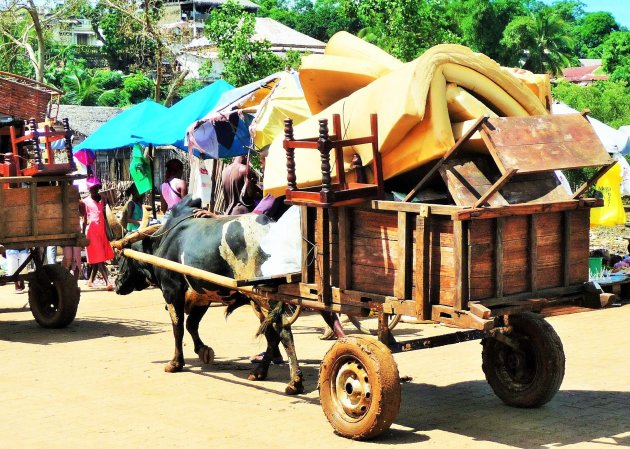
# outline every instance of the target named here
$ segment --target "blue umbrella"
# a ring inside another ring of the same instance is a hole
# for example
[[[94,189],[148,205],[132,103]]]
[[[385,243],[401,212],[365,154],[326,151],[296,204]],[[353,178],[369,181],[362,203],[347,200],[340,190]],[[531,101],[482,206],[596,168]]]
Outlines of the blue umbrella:
[[[122,147],[131,146],[136,143],[145,143],[136,135],[137,131],[147,124],[160,118],[168,109],[152,100],[148,99],[122,112],[105,123],[101,126],[85,140],[73,148],[74,153],[83,150],[108,150]]]
[[[188,96],[169,108],[163,116],[151,122],[151,124],[139,130],[134,134],[140,137],[143,143],[158,145],[173,145],[183,149],[187,149],[184,140],[189,125],[205,116],[208,111],[213,109],[223,94],[234,89],[232,85],[223,80],[218,80]]]

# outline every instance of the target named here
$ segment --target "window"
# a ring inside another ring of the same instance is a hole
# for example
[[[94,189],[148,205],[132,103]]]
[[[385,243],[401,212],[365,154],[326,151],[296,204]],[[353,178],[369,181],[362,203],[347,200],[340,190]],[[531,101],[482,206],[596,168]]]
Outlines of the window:
[[[77,33],[76,36],[76,44],[79,45],[88,45],[88,39],[89,35],[87,34]]]

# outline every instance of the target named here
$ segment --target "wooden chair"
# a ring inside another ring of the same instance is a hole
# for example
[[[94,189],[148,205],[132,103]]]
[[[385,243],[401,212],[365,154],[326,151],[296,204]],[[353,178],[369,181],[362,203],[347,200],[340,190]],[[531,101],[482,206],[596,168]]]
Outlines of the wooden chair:
[[[384,194],[384,186],[381,159],[378,149],[378,137],[377,114],[372,114],[370,118],[371,130],[371,135],[364,137],[349,139],[342,139],[340,116],[336,113],[333,117],[333,135],[329,134],[327,119],[319,119],[319,137],[295,140],[293,134],[293,123],[291,119],[285,119],[285,137],[283,145],[286,152],[287,162],[287,179],[286,204],[293,204],[320,207],[334,207],[358,203],[363,201],[382,198]],[[363,144],[371,144],[373,157],[372,166],[375,180],[374,184],[357,182],[351,183],[346,181],[343,163],[343,148]],[[322,182],[320,186],[305,188],[297,188],[294,150],[298,149],[315,149],[319,151],[321,159]],[[335,151],[336,171],[336,183],[332,182],[330,159],[330,150]]]

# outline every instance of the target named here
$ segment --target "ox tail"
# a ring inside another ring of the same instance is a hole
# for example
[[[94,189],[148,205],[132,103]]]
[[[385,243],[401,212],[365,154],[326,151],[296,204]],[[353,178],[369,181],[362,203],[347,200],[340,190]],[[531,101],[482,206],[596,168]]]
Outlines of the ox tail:
[[[274,307],[270,309],[265,319],[261,323],[259,328],[256,334],[256,338],[257,337],[264,334],[268,326],[277,321],[282,323],[282,319],[284,303],[279,301]]]
[[[250,299],[244,295],[240,294],[236,294],[232,303],[227,306],[225,312],[225,316],[226,320],[235,310],[243,306],[250,304]]]

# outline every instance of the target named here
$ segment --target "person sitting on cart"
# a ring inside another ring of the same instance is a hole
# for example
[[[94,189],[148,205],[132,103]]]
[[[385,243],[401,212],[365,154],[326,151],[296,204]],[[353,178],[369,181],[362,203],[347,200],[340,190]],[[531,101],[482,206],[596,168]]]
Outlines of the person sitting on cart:
[[[187,183],[182,179],[183,173],[183,166],[182,162],[176,159],[171,159],[166,164],[165,179],[161,186],[161,206],[162,210],[165,214],[165,218],[167,218],[167,214],[176,204],[180,202],[183,197],[187,195]]]
[[[83,224],[83,231],[89,241],[87,248],[86,246],[87,261],[90,266],[88,281],[88,287],[94,287],[94,282],[97,272],[100,272],[106,285],[107,291],[113,291],[113,286],[109,280],[105,262],[114,258],[113,250],[109,242],[105,228],[106,224],[105,210],[107,203],[107,199],[99,193],[102,186],[101,183],[94,174],[86,180],[89,191],[89,196],[83,200],[86,214]]]
[[[144,194],[139,194],[135,184],[131,184],[126,190],[125,193],[127,197],[131,196],[131,199],[127,203],[123,212],[126,218],[126,232],[132,232],[138,230],[141,225],[144,213],[143,205],[145,196]]]

